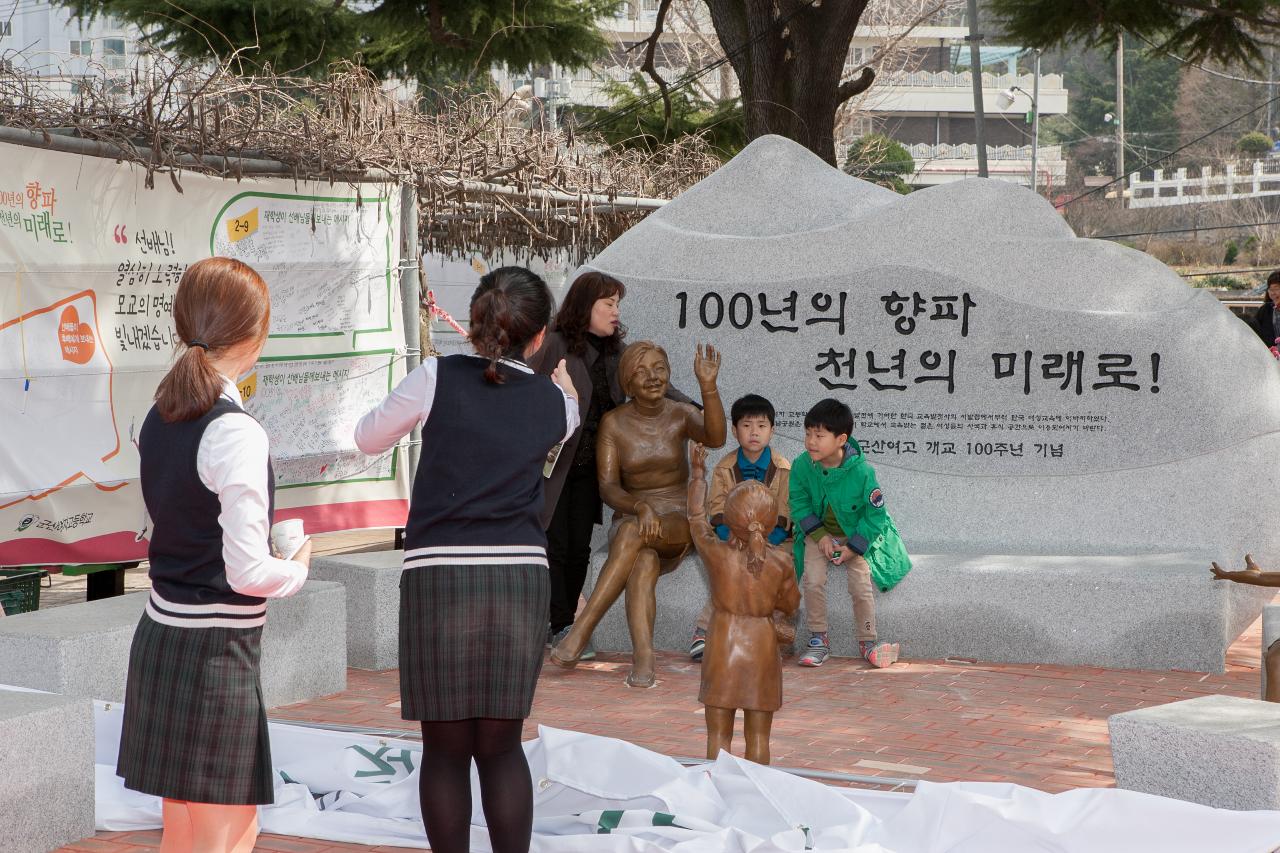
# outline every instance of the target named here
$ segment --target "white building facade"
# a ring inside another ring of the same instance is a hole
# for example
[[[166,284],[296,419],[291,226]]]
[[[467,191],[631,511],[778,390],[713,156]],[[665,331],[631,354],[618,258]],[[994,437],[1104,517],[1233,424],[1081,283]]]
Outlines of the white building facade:
[[[978,175],[972,80],[968,67],[968,30],[962,15],[951,15],[943,25],[918,26],[905,35],[890,27],[859,27],[851,43],[846,76],[875,61],[876,52],[892,42],[901,70],[881,71],[871,89],[861,99],[859,113],[837,142],[837,156],[841,161],[850,144],[865,133],[880,132],[908,147],[917,169],[905,180],[915,186],[929,186]],[[560,68],[493,70],[498,87],[506,94],[527,83],[534,86],[534,95],[552,112],[572,104],[606,107],[611,103],[604,90],[609,81],[629,81],[643,60],[642,49],[630,49],[651,34],[659,0],[629,0],[620,4],[617,14],[600,22],[619,44],[612,59],[573,73]],[[1002,73],[982,73],[984,129],[989,177],[1031,185],[1032,126],[1027,120],[1037,81],[1031,73],[1019,73],[1013,57]],[[669,16],[655,61],[662,77],[670,82],[703,65],[720,49],[709,21],[697,21],[694,26]],[[1060,146],[1038,147],[1036,186],[1049,193],[1066,182],[1066,165]],[[1068,112],[1068,94],[1061,74],[1040,74],[1038,84],[1038,107],[1041,118]],[[728,62],[698,80],[701,95],[728,99],[739,94],[736,76]],[[1013,102],[1002,108],[997,96],[1016,86]],[[1012,57],[1018,51],[1006,48],[1003,53]]]
[[[107,17],[82,21],[74,18],[68,10],[53,6],[46,0],[0,0],[0,59],[29,74],[44,78],[52,83],[52,91],[70,96],[75,94],[86,78],[104,76],[122,89],[128,85],[129,76],[136,67],[149,68],[148,54],[141,46],[141,34],[136,28]]]

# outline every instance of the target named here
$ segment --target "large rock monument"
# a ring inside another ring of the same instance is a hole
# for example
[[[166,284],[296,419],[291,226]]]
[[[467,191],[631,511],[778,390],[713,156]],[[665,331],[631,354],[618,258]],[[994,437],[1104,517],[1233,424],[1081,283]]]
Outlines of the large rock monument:
[[[630,293],[622,308],[630,339],[653,339],[668,348],[676,387],[697,387],[689,368],[696,341],[711,341],[733,367],[719,379],[726,404],[747,391],[765,394],[779,410],[774,447],[792,458],[802,452],[804,412],[821,397],[838,397],[855,412],[854,434],[877,469],[888,503],[918,566],[899,587],[878,600],[905,655],[1221,669],[1225,648],[1259,613],[1272,592],[1212,581],[1208,561],[1239,563],[1248,550],[1266,567],[1280,567],[1280,495],[1265,475],[1280,458],[1280,366],[1248,327],[1148,255],[1108,242],[1077,238],[1052,205],[1023,188],[995,180],[969,179],[903,196],[843,174],[788,139],[764,136],[726,165],[630,230],[586,266],[624,280]],[[705,585],[700,568],[683,567],[663,583]],[[666,647],[682,648],[688,631],[674,628]],[[665,599],[660,585],[658,641],[662,646]],[[596,638],[609,648],[609,628],[603,625]]]

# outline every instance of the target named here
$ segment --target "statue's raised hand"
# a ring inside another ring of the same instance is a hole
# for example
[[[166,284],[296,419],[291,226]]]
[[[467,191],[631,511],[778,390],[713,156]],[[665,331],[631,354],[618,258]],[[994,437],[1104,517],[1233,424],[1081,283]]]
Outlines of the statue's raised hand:
[[[701,389],[706,391],[715,389],[720,367],[721,357],[719,352],[709,344],[705,345],[699,344],[695,353],[694,373]]]
[[[691,441],[689,444],[689,458],[691,479],[697,479],[701,480],[705,479],[706,469],[706,461],[707,455],[705,447],[701,443]]]

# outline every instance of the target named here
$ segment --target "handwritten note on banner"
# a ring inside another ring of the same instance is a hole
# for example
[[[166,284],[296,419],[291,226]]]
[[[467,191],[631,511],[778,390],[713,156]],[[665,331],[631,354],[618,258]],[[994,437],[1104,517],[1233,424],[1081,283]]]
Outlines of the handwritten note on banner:
[[[0,565],[111,562],[145,558],[149,534],[138,481],[140,428],[180,342],[172,313],[178,284],[190,264],[214,254],[239,258],[257,269],[271,290],[272,322],[262,362],[238,384],[245,404],[268,429],[278,483],[277,518],[302,518],[311,532],[402,525],[408,505],[403,451],[370,460],[354,447],[351,431],[358,416],[373,406],[404,373],[404,344],[397,274],[399,264],[398,187],[380,184],[344,185],[272,180],[227,181],[209,176],[183,175],[181,196],[167,181],[148,189],[143,172],[113,161],[0,145],[0,215],[0,459]]]

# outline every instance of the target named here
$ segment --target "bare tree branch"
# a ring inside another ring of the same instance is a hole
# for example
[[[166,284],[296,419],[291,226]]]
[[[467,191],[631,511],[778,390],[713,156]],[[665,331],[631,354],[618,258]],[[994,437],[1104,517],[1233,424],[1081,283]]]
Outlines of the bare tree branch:
[[[289,175],[297,179],[351,182],[374,180],[412,184],[418,192],[423,249],[453,256],[513,250],[530,257],[566,251],[575,263],[595,253],[645,216],[653,204],[628,203],[628,199],[672,198],[720,165],[700,138],[688,137],[651,151],[608,149],[594,136],[568,141],[562,133],[524,129],[510,102],[484,94],[443,98],[440,110],[423,114],[395,100],[368,70],[344,63],[333,67],[325,80],[285,77],[267,71],[239,77],[222,68],[209,71],[159,56],[126,93],[114,90],[106,76],[87,76],[75,100],[56,92],[57,76],[39,76],[0,63],[0,121],[10,139],[125,160],[144,167],[148,187],[158,172],[175,183],[183,170],[235,178],[249,174]]]
[[[861,69],[857,77],[847,79],[840,84],[837,93],[839,103],[843,103],[868,89],[874,81],[876,75],[873,68],[866,66]]]
[[[646,45],[645,58],[640,70],[649,75],[659,89],[662,96],[664,106],[665,128],[669,133],[672,117],[672,107],[670,97],[669,87],[665,80],[658,74],[655,63],[656,50],[660,39],[663,33],[666,16],[671,6],[672,0],[661,0],[656,15],[654,29],[650,36],[635,46]]]

